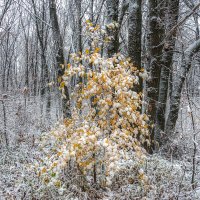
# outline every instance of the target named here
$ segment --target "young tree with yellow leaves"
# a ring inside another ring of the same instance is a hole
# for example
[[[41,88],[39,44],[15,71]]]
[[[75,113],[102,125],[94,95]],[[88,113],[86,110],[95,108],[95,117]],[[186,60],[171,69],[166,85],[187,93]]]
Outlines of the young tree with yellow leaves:
[[[87,176],[92,176],[93,183],[103,186],[110,185],[113,176],[119,168],[117,163],[121,160],[126,160],[133,156],[137,157],[143,161],[145,149],[141,146],[145,143],[149,143],[148,116],[140,113],[141,99],[142,93],[139,94],[133,90],[139,83],[139,75],[143,74],[144,70],[140,71],[127,59],[122,54],[115,54],[109,58],[102,57],[99,52],[100,48],[102,42],[107,41],[106,31],[101,29],[98,25],[94,26],[89,20],[86,23],[87,36],[91,38],[91,47],[85,50],[85,53],[71,54],[71,62],[65,66],[65,70],[60,87],[64,96],[65,92],[64,89],[70,82],[72,76],[82,77],[83,81],[77,84],[70,98],[76,102],[76,105],[72,111],[72,118],[66,118],[63,125],[61,125],[56,129],[50,133],[44,135],[44,141],[46,156],[38,173],[47,185],[54,180],[54,184],[61,186],[62,182],[59,175],[70,163],[74,164],[85,181]],[[86,187],[84,180],[84,188]]]

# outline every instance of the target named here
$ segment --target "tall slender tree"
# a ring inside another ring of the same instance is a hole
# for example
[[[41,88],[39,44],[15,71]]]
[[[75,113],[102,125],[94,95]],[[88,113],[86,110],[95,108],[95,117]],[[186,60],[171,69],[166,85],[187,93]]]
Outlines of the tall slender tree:
[[[52,28],[54,43],[55,47],[55,51],[57,66],[58,76],[61,77],[64,73],[65,68],[61,68],[61,65],[65,64],[64,53],[63,44],[63,40],[61,34],[59,25],[58,20],[56,5],[55,0],[49,0],[50,17]],[[63,100],[63,114],[64,118],[72,117],[71,116],[70,103],[70,99],[69,92],[67,86],[64,86],[65,93],[65,97]]]
[[[158,103],[156,117],[156,131],[155,136],[158,142],[161,143],[161,136],[165,131],[165,122],[167,114],[166,113],[166,108],[168,96],[169,83],[171,74],[173,69],[172,68],[172,64],[175,47],[175,46],[177,31],[175,30],[170,36],[165,39],[162,53],[161,66],[161,71],[159,89]],[[167,3],[167,9],[165,14],[166,14],[168,21],[166,27],[166,34],[176,25],[178,21],[179,11],[179,0],[168,0]]]
[[[156,115],[157,105],[159,93],[160,73],[161,71],[161,57],[162,53],[163,45],[161,45],[165,35],[165,27],[163,21],[160,19],[162,19],[164,15],[165,7],[166,2],[161,0],[149,0],[149,13],[148,20],[149,18],[148,37],[148,41],[147,45],[148,51],[148,67],[147,69],[149,73],[149,77],[147,81],[147,99],[148,105],[147,112],[150,116],[150,119],[152,124],[151,133],[150,132],[152,141],[154,141],[155,127],[154,127],[156,120]],[[150,151],[152,151],[153,145]]]
[[[172,92],[170,102],[169,114],[166,123],[166,134],[167,132],[166,138],[165,136],[163,140],[165,144],[168,141],[170,141],[174,135],[175,128],[178,117],[180,105],[181,96],[184,83],[188,73],[192,66],[192,62],[194,58],[194,57],[200,50],[200,39],[190,45],[184,52],[182,59],[182,64],[179,72],[175,78],[175,80],[173,84]]]
[[[142,32],[142,1],[140,0],[131,0],[129,3],[129,14],[128,33],[128,53],[134,65],[140,70],[141,68],[141,50]],[[140,78],[140,83],[138,88],[136,89],[141,92],[142,90],[142,81]]]
[[[108,46],[108,57],[112,56],[113,54],[118,52],[119,48],[119,26],[114,26],[112,29],[108,28],[107,31],[109,36],[111,40]],[[108,0],[106,1],[107,5],[107,25],[111,24],[112,23],[117,23],[118,25],[119,9],[119,0]]]

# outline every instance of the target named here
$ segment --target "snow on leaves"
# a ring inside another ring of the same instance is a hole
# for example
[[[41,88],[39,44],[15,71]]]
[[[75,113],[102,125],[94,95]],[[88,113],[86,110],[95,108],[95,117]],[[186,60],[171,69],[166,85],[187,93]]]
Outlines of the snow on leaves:
[[[100,53],[102,40],[106,40],[105,32],[98,26],[93,26],[90,21],[86,21],[86,29],[91,41],[91,46],[82,53],[72,54],[70,64],[65,65],[65,71],[60,84],[60,89],[64,92],[65,85],[69,85],[72,77],[76,76],[80,80],[75,87],[70,98],[76,101],[76,105],[72,111],[72,118],[65,119],[63,125],[59,125],[56,129],[49,133],[46,133],[43,138],[43,149],[47,154],[38,173],[48,184],[54,181],[54,185],[61,185],[59,178],[61,171],[67,167],[70,162],[74,162],[82,175],[84,176],[93,174],[94,183],[98,177],[104,177],[103,185],[110,185],[112,182],[112,177],[118,169],[117,164],[121,159],[125,160],[129,160],[131,154],[137,155],[142,160],[145,151],[142,146],[145,142],[149,144],[148,120],[148,116],[140,113],[141,100],[142,94],[134,92],[134,87],[136,87],[139,79],[138,76],[147,76],[144,70],[138,71],[129,60],[119,53],[110,58],[103,57]],[[140,173],[141,180],[144,175]]]

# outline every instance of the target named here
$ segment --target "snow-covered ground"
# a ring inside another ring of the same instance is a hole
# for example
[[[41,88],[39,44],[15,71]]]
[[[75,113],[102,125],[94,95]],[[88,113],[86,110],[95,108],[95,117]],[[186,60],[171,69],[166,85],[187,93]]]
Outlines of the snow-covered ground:
[[[6,111],[6,132],[9,139],[9,147],[6,148],[2,133],[1,137],[0,158],[0,200],[23,199],[80,199],[127,200],[135,200],[146,199],[151,200],[156,199],[160,200],[169,199],[189,200],[200,199],[200,176],[199,174],[200,168],[199,164],[200,162],[198,150],[196,156],[195,190],[191,188],[193,145],[193,131],[191,127],[191,112],[188,108],[188,104],[184,102],[181,112],[177,130],[179,134],[174,143],[174,151],[169,154],[165,157],[160,153],[153,156],[147,156],[146,162],[140,166],[133,160],[121,162],[120,171],[114,175],[110,188],[103,189],[95,187],[86,192],[81,191],[75,180],[77,175],[71,176],[70,185],[63,191],[58,192],[55,188],[41,188],[41,183],[34,171],[29,170],[29,166],[34,163],[34,159],[40,159],[41,153],[35,141],[43,131],[48,131],[53,127],[60,117],[59,100],[52,94],[51,107],[50,113],[46,113],[46,103],[42,103],[39,97],[35,99],[31,98],[26,100],[26,108],[24,103],[25,99],[22,97],[8,97],[4,103]],[[137,170],[141,167],[148,179],[148,183],[145,187],[138,182]],[[198,109],[194,109],[193,114],[195,115],[196,131],[198,134],[198,118],[199,114]],[[0,131],[4,132],[4,115],[0,111]]]

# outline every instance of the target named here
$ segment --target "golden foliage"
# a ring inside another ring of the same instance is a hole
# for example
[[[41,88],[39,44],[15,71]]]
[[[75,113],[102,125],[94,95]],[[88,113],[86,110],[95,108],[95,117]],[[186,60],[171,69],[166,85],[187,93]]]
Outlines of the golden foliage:
[[[108,176],[118,170],[117,163],[122,159],[130,159],[130,153],[136,155],[142,159],[144,154],[143,143],[148,141],[149,134],[147,122],[148,122],[148,116],[140,113],[141,99],[142,94],[139,94],[134,91],[135,86],[140,82],[138,77],[140,73],[146,73],[145,70],[139,71],[135,68],[131,62],[119,53],[110,58],[103,57],[99,54],[102,31],[99,26],[95,28],[88,19],[86,28],[92,39],[91,47],[85,50],[84,54],[72,54],[70,63],[66,65],[65,70],[60,86],[63,89],[65,85],[70,84],[72,76],[82,77],[82,82],[78,83],[75,88],[72,95],[76,102],[76,106],[73,110],[71,119],[65,119],[63,125],[48,135],[48,141],[52,141],[51,147],[51,158],[46,162],[50,169],[42,168],[42,175],[48,171],[51,174],[67,166],[69,160],[73,159],[84,174],[90,173],[95,167],[98,174]],[[141,173],[139,178],[144,179],[145,175]],[[60,183],[55,185],[60,188]],[[53,147],[57,152],[52,151]],[[95,38],[93,35],[95,32]]]

